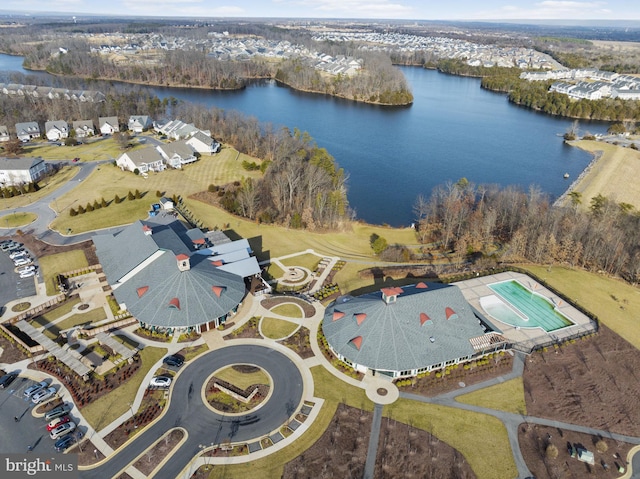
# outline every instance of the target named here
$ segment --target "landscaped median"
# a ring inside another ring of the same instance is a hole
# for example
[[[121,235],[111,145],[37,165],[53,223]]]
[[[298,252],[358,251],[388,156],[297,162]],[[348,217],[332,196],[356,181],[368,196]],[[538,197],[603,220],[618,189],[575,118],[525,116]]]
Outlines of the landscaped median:
[[[31,223],[37,219],[37,215],[32,213],[24,212],[14,212],[14,213],[0,217],[0,228],[14,228],[21,227],[27,225]]]

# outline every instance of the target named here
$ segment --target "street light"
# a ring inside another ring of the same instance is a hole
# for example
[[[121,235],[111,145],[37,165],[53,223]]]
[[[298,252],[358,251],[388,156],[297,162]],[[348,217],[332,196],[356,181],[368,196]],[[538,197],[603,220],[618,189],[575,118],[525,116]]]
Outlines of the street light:
[[[133,407],[133,403],[129,403],[130,413],[131,411],[132,418],[134,421],[134,429],[137,429],[138,425],[137,424],[137,420],[133,412],[132,405]]]

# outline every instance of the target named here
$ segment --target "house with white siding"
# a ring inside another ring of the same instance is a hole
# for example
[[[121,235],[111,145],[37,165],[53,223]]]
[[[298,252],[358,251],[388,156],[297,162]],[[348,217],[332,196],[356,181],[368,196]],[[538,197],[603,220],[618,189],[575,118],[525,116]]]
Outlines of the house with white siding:
[[[22,158],[0,158],[0,187],[23,185],[37,182],[46,174],[48,167],[47,163],[41,158],[31,158],[26,157]]]
[[[45,132],[46,136],[49,141],[58,141],[62,139],[68,138],[69,134],[69,128],[67,122],[62,120],[58,120],[56,121],[49,121],[45,122]]]
[[[75,132],[77,138],[83,138],[90,137],[95,135],[95,128],[93,122],[90,120],[79,120],[73,122],[73,128]]]
[[[118,117],[99,117],[99,129],[101,134],[106,135],[110,135],[120,131],[119,128]]]
[[[137,169],[141,173],[146,173],[150,171],[159,172],[165,170],[164,160],[162,156],[155,147],[149,145],[148,147],[138,150],[123,153],[116,161],[116,165],[120,167],[123,171],[126,170],[133,172]]]
[[[129,117],[128,124],[128,129],[135,133],[141,133],[147,130],[153,126],[152,122],[149,116],[145,115],[133,115]]]
[[[16,123],[15,126],[16,130],[17,138],[24,142],[28,141],[35,138],[39,138],[41,135],[38,123],[36,122],[24,122],[20,123]]]
[[[214,139],[208,135],[201,131],[198,131],[185,141],[190,146],[197,152],[201,154],[211,154],[216,153],[221,149],[221,144]]]
[[[4,125],[0,125],[0,142],[5,142],[10,140],[10,136],[9,132],[8,127]]]
[[[198,159],[193,149],[189,145],[186,140],[182,140],[160,145],[156,147],[158,151],[165,160],[167,164],[173,168],[181,169],[183,165],[195,162]]]

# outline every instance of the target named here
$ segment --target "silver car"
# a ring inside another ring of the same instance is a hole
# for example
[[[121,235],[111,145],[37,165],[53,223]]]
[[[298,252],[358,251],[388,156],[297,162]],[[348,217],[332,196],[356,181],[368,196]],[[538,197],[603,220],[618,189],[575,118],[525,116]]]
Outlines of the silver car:
[[[24,392],[24,397],[30,398],[31,397],[36,393],[41,390],[47,387],[48,387],[48,383],[45,380],[41,382],[33,385],[27,388]]]
[[[56,439],[69,433],[76,429],[76,425],[74,422],[70,422],[61,424],[50,431],[50,435],[51,439]]]

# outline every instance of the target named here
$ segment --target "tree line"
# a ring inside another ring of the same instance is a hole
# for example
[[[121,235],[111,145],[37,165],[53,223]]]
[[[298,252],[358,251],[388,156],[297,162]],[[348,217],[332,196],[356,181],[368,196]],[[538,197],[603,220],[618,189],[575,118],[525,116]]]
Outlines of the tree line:
[[[532,186],[527,192],[515,187],[500,188],[494,185],[473,185],[463,179],[455,183],[449,183],[435,188],[429,198],[419,197],[414,208],[417,219],[416,229],[419,239],[424,243],[434,243],[460,261],[490,257],[491,261],[504,262],[530,261],[540,264],[564,264],[619,276],[632,283],[640,281],[640,238],[637,233],[640,227],[640,214],[629,204],[616,202],[601,195],[594,197],[586,208],[580,206],[582,199],[579,193],[570,193],[571,205],[566,207],[552,206],[548,197]]]

